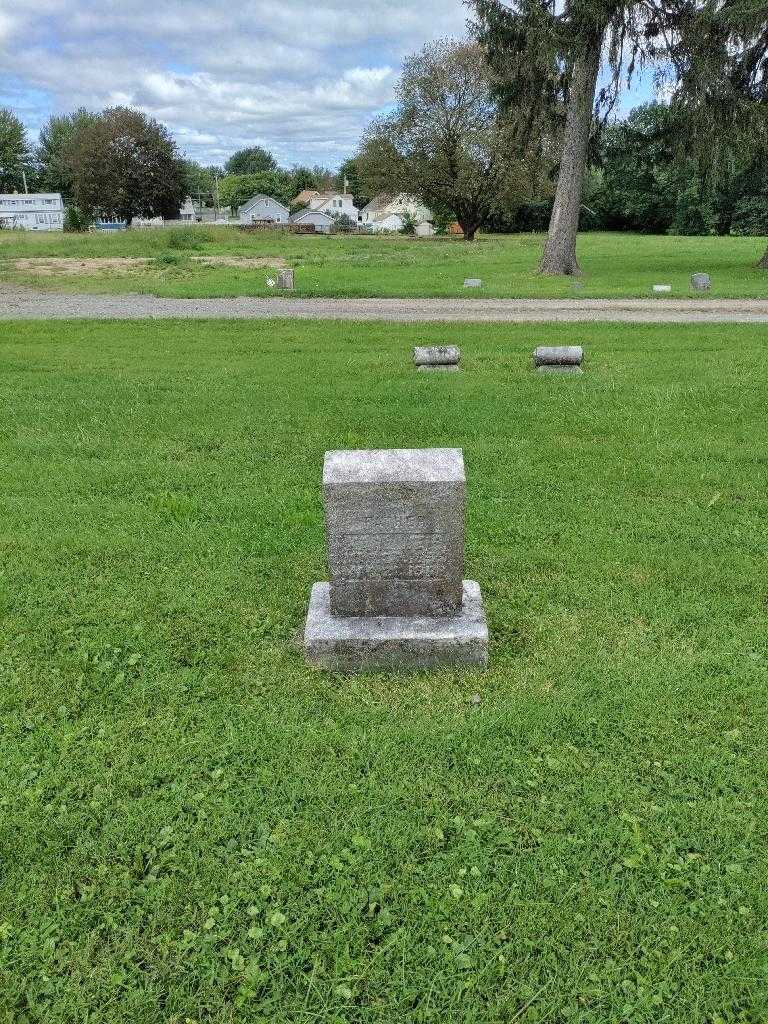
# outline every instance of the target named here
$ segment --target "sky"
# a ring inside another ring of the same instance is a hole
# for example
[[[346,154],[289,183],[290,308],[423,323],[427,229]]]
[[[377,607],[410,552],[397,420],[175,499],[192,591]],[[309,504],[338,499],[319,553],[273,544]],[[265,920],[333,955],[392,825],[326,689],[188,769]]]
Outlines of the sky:
[[[360,135],[371,118],[389,106],[403,57],[435,38],[466,35],[467,8],[455,0],[171,0],[0,0],[0,106],[10,106],[27,126],[32,142],[48,116],[82,107],[95,110],[119,104],[137,107],[169,127],[182,154],[206,164],[221,164],[237,149],[258,143],[272,152],[283,167],[302,163],[335,166],[355,152]]]

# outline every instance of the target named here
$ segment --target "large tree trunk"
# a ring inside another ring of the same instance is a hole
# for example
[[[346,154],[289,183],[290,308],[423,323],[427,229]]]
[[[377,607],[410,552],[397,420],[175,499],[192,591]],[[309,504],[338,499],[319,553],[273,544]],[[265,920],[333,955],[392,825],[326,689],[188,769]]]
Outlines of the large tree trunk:
[[[561,162],[547,240],[539,267],[540,272],[547,274],[578,274],[579,270],[576,254],[576,243],[586,160],[594,106],[602,43],[602,35],[585,54],[574,63],[567,109]]]

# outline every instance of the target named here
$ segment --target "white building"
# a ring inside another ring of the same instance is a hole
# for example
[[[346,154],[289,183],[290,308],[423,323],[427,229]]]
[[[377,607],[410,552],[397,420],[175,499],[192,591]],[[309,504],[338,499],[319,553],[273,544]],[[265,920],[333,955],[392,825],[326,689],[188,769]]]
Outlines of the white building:
[[[374,232],[387,231],[399,231],[403,228],[405,214],[416,220],[416,235],[431,235],[435,233],[432,222],[433,213],[415,197],[404,192],[394,196],[381,194],[373,198],[360,212],[360,226]]]
[[[319,210],[314,210],[307,207],[294,213],[290,218],[291,222],[300,225],[313,225],[316,232],[323,233],[329,233],[333,226],[333,218],[326,212]]]
[[[290,215],[289,209],[275,199],[264,194],[256,194],[238,208],[238,219],[240,223],[247,224],[258,222],[283,223],[288,222]]]
[[[353,223],[358,224],[359,212],[350,193],[335,191],[326,191],[320,192],[312,190],[305,190],[295,198],[294,205],[305,204],[310,210],[323,212],[332,217],[346,215]]]
[[[64,215],[64,206],[60,193],[14,193],[10,194],[0,194],[0,226],[7,228],[42,231],[55,231],[63,229]]]

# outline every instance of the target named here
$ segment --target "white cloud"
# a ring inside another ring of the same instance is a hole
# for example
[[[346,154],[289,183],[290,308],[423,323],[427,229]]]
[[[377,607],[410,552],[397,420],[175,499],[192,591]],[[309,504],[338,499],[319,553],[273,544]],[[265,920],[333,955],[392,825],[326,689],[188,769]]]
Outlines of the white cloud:
[[[50,114],[83,105],[92,109],[118,103],[135,105],[168,125],[186,154],[204,161],[221,161],[238,147],[255,143],[267,146],[283,164],[300,162],[336,164],[352,152],[367,121],[390,101],[402,57],[435,37],[464,34],[466,11],[459,0],[334,0],[328,4],[301,0],[247,0],[234,4],[216,0],[39,0],[33,4],[0,0],[0,102],[17,106],[33,132]]]

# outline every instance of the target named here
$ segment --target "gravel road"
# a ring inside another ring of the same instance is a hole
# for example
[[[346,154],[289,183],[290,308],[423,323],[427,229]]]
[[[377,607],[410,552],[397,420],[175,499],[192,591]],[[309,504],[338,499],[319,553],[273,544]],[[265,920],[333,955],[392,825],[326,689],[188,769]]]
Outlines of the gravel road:
[[[212,319],[266,319],[270,318],[367,320],[413,322],[437,321],[514,322],[551,321],[569,322],[600,321],[648,323],[768,323],[768,299],[446,299],[241,297],[235,298],[165,298],[136,294],[110,295],[53,293],[0,284],[0,320],[77,319],[112,319],[121,320],[167,318]]]

